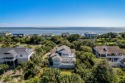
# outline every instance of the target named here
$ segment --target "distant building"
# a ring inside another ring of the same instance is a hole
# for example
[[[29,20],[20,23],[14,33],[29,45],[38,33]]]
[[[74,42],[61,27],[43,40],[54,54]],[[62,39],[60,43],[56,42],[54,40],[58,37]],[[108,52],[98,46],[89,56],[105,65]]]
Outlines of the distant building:
[[[31,59],[30,58],[34,52],[33,49],[26,48],[22,47],[18,47],[14,48],[0,48],[0,63],[13,63],[14,68],[15,67],[15,63],[20,64],[23,62],[27,62]]]
[[[26,37],[30,38],[34,36],[41,36],[41,34],[28,34],[24,36],[28,36]]]
[[[0,36],[4,36],[11,35],[11,33],[9,32],[0,32]]]
[[[13,34],[13,36],[20,37],[26,36],[23,34]]]
[[[53,64],[52,67],[55,68],[73,68],[76,66],[74,64],[76,60],[75,49],[71,49],[67,46],[63,45],[64,46],[56,47],[51,51],[51,56],[50,54],[49,59],[50,57]]]
[[[99,35],[97,33],[93,32],[87,32],[81,35],[89,38],[95,38]]]
[[[97,58],[98,57],[103,58],[108,60],[109,62],[109,64],[110,62],[112,66],[121,66],[122,65],[123,66],[122,62],[125,58],[125,56],[123,54],[121,49],[117,46],[97,46],[93,48],[95,49],[94,50]]]
[[[68,32],[63,33],[61,35],[62,37],[66,37],[70,35]]]
[[[55,36],[51,33],[43,33],[42,36],[45,37],[50,37]]]

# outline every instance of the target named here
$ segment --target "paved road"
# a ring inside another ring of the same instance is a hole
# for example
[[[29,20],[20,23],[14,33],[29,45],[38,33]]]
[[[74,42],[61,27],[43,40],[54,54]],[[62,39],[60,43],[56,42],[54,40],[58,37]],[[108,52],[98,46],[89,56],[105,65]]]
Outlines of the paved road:
[[[43,61],[47,56],[48,58],[48,55],[52,54],[49,52],[47,53],[43,56]]]

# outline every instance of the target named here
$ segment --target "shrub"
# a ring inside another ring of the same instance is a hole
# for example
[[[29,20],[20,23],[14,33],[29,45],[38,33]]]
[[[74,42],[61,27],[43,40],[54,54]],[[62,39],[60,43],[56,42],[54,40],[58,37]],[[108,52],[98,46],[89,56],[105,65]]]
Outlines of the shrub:
[[[29,69],[24,73],[24,79],[27,80],[29,78],[31,78],[35,76],[35,72],[33,70]]]

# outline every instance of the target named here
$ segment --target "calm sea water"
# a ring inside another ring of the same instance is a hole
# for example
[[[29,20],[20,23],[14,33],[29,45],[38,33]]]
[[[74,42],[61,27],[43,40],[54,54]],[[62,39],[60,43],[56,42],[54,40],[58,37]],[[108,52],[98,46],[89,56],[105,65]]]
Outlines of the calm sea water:
[[[0,27],[0,32],[4,31],[8,31],[14,34],[15,33],[31,34],[38,34],[47,33],[60,34],[64,32],[69,32],[71,34],[81,34],[85,32],[94,32],[100,34],[106,33],[109,32],[114,32],[118,33],[121,32],[125,32],[125,28],[112,28],[108,27],[110,28],[106,27],[107,28],[103,27],[55,27],[57,28],[51,27],[42,28],[38,27],[40,28],[36,27],[38,28],[32,27]]]

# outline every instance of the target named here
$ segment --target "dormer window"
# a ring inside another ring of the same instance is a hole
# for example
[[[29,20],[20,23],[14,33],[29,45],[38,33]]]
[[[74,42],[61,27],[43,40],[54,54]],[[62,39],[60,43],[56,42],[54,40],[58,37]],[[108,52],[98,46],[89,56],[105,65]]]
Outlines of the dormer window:
[[[105,48],[103,48],[103,51],[107,51],[107,49]]]
[[[20,55],[20,57],[23,57],[23,55]]]
[[[11,54],[9,53],[3,53],[6,54]]]

